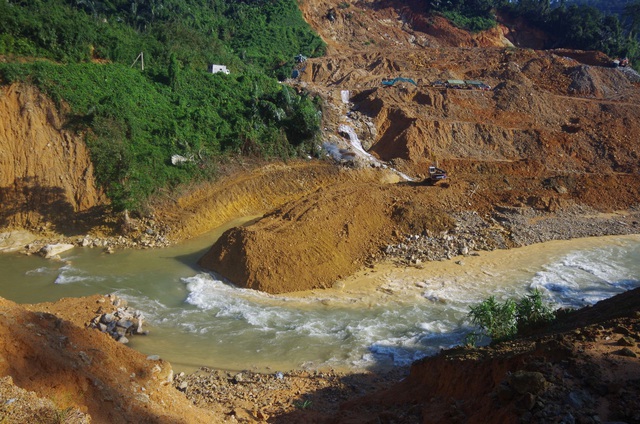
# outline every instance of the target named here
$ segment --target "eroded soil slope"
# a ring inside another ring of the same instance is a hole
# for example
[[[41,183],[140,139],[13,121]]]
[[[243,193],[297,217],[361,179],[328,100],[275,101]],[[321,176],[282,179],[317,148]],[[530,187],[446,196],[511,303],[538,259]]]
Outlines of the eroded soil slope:
[[[53,102],[32,86],[22,85],[0,87],[0,205],[0,227],[24,227],[32,229],[59,231],[64,230],[78,231],[87,230],[82,225],[83,218],[91,209],[104,204],[105,198],[96,187],[93,169],[83,137],[64,129],[64,122]]]
[[[335,184],[284,205],[249,227],[229,230],[200,262],[237,284],[274,293],[330,286],[338,279],[379,258],[388,245],[405,241],[408,236],[434,236],[446,230],[455,238],[465,212],[477,213],[485,227],[498,227],[499,243],[485,243],[484,248],[507,247],[550,239],[518,236],[514,224],[507,226],[498,212],[506,207],[532,218],[516,220],[521,229],[535,221],[571,211],[574,217],[633,208],[640,200],[640,114],[640,77],[632,70],[608,68],[608,57],[596,52],[542,51],[509,47],[509,40],[534,44],[536,35],[513,23],[473,36],[451,26],[441,18],[420,14],[418,5],[363,1],[348,4],[336,1],[305,1],[301,6],[305,17],[331,46],[326,57],[310,59],[300,66],[300,76],[289,83],[324,98],[324,142],[356,155],[355,166],[368,166],[345,133],[344,126],[351,127],[369,153],[407,174],[413,181],[391,185],[371,184]],[[448,170],[450,183],[433,187],[420,184],[432,163]],[[445,88],[437,80],[478,80],[490,86],[491,90]],[[558,238],[602,234],[594,231],[567,231]],[[624,229],[610,231],[637,231],[637,219],[631,219]],[[387,86],[381,81],[398,77],[409,79]],[[451,253],[469,251],[465,245]]]
[[[81,413],[89,414],[91,423],[209,423],[222,422],[221,418],[191,406],[184,396],[172,388],[173,372],[170,364],[160,359],[146,356],[119,343],[97,330],[84,327],[96,316],[116,309],[106,297],[97,295],[89,298],[68,299],[53,303],[24,306],[0,298],[0,372],[0,376],[11,376],[0,381],[0,420],[9,423],[22,423],[34,420],[45,423],[70,422],[84,422]],[[16,388],[35,392],[38,396],[54,401],[37,408],[21,399],[27,394]]]

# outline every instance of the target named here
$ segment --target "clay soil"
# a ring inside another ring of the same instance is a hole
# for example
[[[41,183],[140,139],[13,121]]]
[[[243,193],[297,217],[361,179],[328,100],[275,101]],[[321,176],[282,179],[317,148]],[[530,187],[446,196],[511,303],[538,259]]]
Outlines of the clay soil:
[[[490,31],[473,35],[453,27],[440,17],[424,15],[410,2],[306,0],[300,4],[305,17],[329,45],[327,57],[309,59],[292,85],[323,100],[323,142],[354,152],[339,125],[351,125],[368,152],[412,178],[406,182],[396,173],[358,158],[346,161],[332,158],[284,163],[235,163],[221,180],[158,198],[150,206],[150,214],[137,224],[140,234],[153,220],[171,242],[193,237],[240,216],[259,216],[252,224],[229,230],[202,260],[202,266],[221,272],[236,284],[275,293],[327,287],[363,267],[385,259],[385,249],[415,235],[455,234],[460,214],[474,213],[504,235],[502,248],[540,240],[532,236],[525,240],[495,218],[506,210],[517,212],[526,226],[570,212],[576,217],[636,213],[640,195],[640,88],[637,74],[605,66],[610,60],[597,52],[531,50],[545,44],[545,35],[510,21]],[[0,422],[84,422],[87,413],[95,423],[146,422],[171,423],[221,422],[414,423],[497,422],[640,422],[638,396],[640,388],[638,290],[584,311],[568,315],[555,326],[517,340],[482,349],[460,349],[424,360],[391,375],[294,372],[279,376],[204,370],[193,376],[180,376],[173,387],[169,363],[134,352],[97,331],[84,328],[99,308],[113,307],[100,297],[25,307],[0,300],[0,375],[12,377],[0,382]],[[31,229],[51,239],[53,233],[72,238],[84,233],[117,235],[117,227],[98,221],[106,201],[95,185],[90,163],[80,137],[65,133],[54,105],[30,87],[3,87],[0,111],[0,190],[2,227]],[[437,79],[481,80],[492,87],[491,91],[448,89],[434,86]],[[431,163],[448,170],[449,180],[434,186],[422,184]],[[416,82],[382,86],[382,78],[408,77]],[[563,222],[567,237],[579,235],[569,220]],[[623,223],[633,232],[638,219]],[[342,92],[348,90],[349,102],[342,102]]]
[[[348,5],[332,1],[304,2],[301,7],[306,18],[330,46],[328,56],[310,59],[300,67],[300,76],[289,83],[324,99],[323,141],[356,155],[351,167],[371,167],[351,146],[340,125],[349,125],[370,154],[411,177],[405,182],[387,168],[377,168],[378,180],[360,181],[355,170],[348,179],[318,185],[302,165],[289,177],[316,189],[272,209],[253,225],[228,231],[202,260],[201,266],[218,272],[236,284],[273,293],[329,287],[343,277],[381,258],[386,246],[403,242],[408,235],[431,236],[457,228],[453,215],[473,210],[489,225],[495,224],[495,208],[505,206],[548,212],[539,219],[579,207],[591,214],[625,211],[638,205],[640,197],[640,149],[634,141],[640,138],[640,94],[638,75],[609,67],[610,60],[598,52],[553,51],[516,48],[513,43],[536,44],[535,33],[513,22],[474,36],[453,27],[440,17],[423,15],[406,5],[363,1]],[[490,91],[444,88],[435,83],[449,79],[479,80],[492,87]],[[432,163],[449,171],[449,181],[435,186],[422,184]],[[508,236],[499,248],[522,245],[509,227],[502,229]],[[386,87],[381,81],[398,77],[412,79]]]

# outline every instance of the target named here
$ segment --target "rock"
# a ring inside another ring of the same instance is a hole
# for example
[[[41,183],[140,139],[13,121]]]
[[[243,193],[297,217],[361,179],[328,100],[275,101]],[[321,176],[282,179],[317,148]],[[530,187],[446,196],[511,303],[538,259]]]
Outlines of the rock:
[[[504,403],[510,402],[513,398],[514,394],[512,390],[505,384],[500,384],[496,390],[496,394],[499,400]]]
[[[345,287],[345,283],[341,281],[338,281],[333,284],[333,289],[338,290],[343,290]]]
[[[620,346],[629,346],[627,347],[635,346],[635,342],[630,337],[624,336],[620,338],[617,343]]]
[[[183,391],[183,392],[186,391],[189,385],[187,381],[183,381],[177,386],[178,390]]]
[[[536,396],[530,393],[525,393],[518,401],[517,403],[520,408],[524,410],[532,410],[536,403]]]
[[[0,233],[0,252],[14,252],[22,249],[31,242],[36,239],[35,235],[27,231],[23,230],[15,231],[4,232]]]
[[[127,319],[122,319],[117,322],[117,326],[125,329],[126,330],[133,326],[134,325],[133,322]]]
[[[116,318],[113,314],[107,313],[101,316],[100,321],[101,322],[104,324],[108,324],[113,322]]]
[[[582,392],[577,391],[573,391],[568,394],[567,398],[566,403],[574,408],[579,410],[583,408],[584,405],[590,403],[590,397]]]
[[[143,403],[149,403],[150,401],[150,399],[148,395],[144,393],[139,393],[135,395],[135,399]]]
[[[120,336],[117,340],[119,343],[126,344],[130,341],[129,340],[126,336],[122,335],[124,336]]]
[[[613,330],[614,333],[621,334],[626,336],[630,335],[630,331],[625,327],[620,325],[618,326],[616,326]]]
[[[626,347],[622,349],[614,352],[616,354],[621,356],[637,358],[637,354],[627,347]]]
[[[543,375],[539,372],[517,371],[510,376],[509,381],[509,385],[518,393],[523,395],[529,393],[537,395],[543,392],[546,388],[547,382]]]
[[[554,188],[558,194],[564,194],[568,193],[568,189],[565,187],[561,185],[557,186],[555,186]]]
[[[39,253],[47,259],[51,259],[51,258],[55,257],[61,253],[69,250],[75,247],[73,244],[60,243],[58,244],[48,244],[40,249]]]

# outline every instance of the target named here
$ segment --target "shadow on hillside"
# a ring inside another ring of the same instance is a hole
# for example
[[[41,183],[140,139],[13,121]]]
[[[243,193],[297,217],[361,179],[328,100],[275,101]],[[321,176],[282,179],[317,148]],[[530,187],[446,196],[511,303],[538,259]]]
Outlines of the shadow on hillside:
[[[409,367],[404,367],[391,370],[373,370],[368,372],[345,375],[328,387],[304,394],[297,399],[293,401],[294,410],[270,418],[269,422],[277,424],[308,423],[326,423],[353,422],[346,418],[347,415],[353,415],[350,409],[355,407],[358,402],[369,396],[391,389],[407,377],[409,373]],[[376,422],[413,423],[420,422],[419,410],[396,405],[393,409],[399,407],[405,411],[399,413],[388,411],[389,407],[378,403],[375,408],[366,408],[357,412],[358,422]],[[380,417],[388,416],[392,421],[380,421]],[[347,412],[343,417],[342,411],[346,404],[351,404],[346,408]]]
[[[396,184],[400,185],[404,185],[414,187],[432,187],[438,189],[444,189],[449,188],[449,182],[439,182],[435,183],[426,179],[417,181],[403,181]]]
[[[35,392],[40,396],[46,396],[56,402],[60,412],[65,411],[66,403],[71,399],[73,406],[80,405],[87,407],[93,422],[121,422],[178,424],[185,421],[173,419],[149,409],[146,404],[148,400],[132,396],[130,387],[120,384],[130,376],[121,377],[123,367],[113,371],[109,377],[105,378],[102,366],[113,359],[100,346],[93,345],[92,338],[79,338],[80,347],[69,344],[68,340],[78,340],[78,335],[85,330],[74,326],[49,313],[20,311],[18,316],[12,316],[17,322],[26,323],[27,330],[0,328],[0,333],[11,334],[14,345],[5,351],[5,356],[11,365],[9,371],[16,386]],[[120,345],[110,354],[127,352]],[[140,368],[137,372],[140,378],[145,378],[144,369]],[[81,393],[80,398],[69,398],[70,393]],[[57,422],[61,419],[40,421],[37,416],[35,422]],[[79,358],[76,350],[84,349]],[[130,363],[138,366],[142,361]],[[39,337],[33,337],[33,333],[37,333]]]
[[[66,236],[71,236],[86,233],[88,229],[97,224],[104,214],[104,207],[95,207],[85,211],[76,213],[73,206],[68,200],[66,192],[60,187],[47,186],[41,185],[37,178],[33,177],[17,178],[13,185],[0,187],[0,227],[20,226],[32,229],[38,229],[48,224],[50,229]]]
[[[385,344],[375,343],[368,347],[374,358],[373,364],[365,371],[342,376],[327,387],[302,394],[291,402],[296,409],[271,418],[270,422],[278,424],[305,423],[369,423],[385,422],[403,424],[421,422],[421,410],[410,405],[409,399],[403,404],[396,401],[386,404],[381,403],[378,398],[383,392],[390,391],[398,394],[400,390],[398,385],[408,377],[411,366],[421,359],[413,360],[409,359],[424,357],[427,340],[423,339],[425,349],[390,346]],[[396,360],[405,365],[393,365]],[[357,421],[351,421],[356,417]],[[343,408],[346,412],[342,413]]]

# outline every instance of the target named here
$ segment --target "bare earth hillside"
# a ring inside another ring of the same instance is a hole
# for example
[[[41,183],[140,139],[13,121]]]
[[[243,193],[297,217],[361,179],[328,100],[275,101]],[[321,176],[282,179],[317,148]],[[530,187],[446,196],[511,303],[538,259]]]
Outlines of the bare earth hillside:
[[[106,199],[96,187],[93,169],[82,135],[75,134],[64,129],[64,122],[53,102],[31,86],[15,85],[0,88],[0,204],[0,227],[20,227],[61,232],[85,230],[80,222],[91,209],[104,204]]]
[[[305,17],[329,45],[328,55],[302,63],[299,77],[287,83],[323,98],[323,142],[342,150],[343,158],[260,165],[234,164],[226,178],[155,200],[147,217],[133,224],[137,238],[149,224],[171,242],[192,237],[239,216],[262,216],[246,226],[230,229],[201,260],[202,266],[219,272],[237,285],[277,293],[332,286],[343,277],[380,260],[392,260],[403,266],[485,250],[513,247],[558,238],[640,232],[640,82],[634,71],[607,68],[608,58],[595,52],[533,50],[546,36],[517,22],[505,22],[494,30],[472,35],[449,25],[444,19],[420,13],[421,2],[306,0],[299,3]],[[280,376],[207,370],[172,380],[169,363],[134,352],[94,329],[84,328],[96,313],[113,309],[99,297],[24,307],[0,300],[0,423],[48,422],[149,423],[247,422],[296,423],[565,423],[640,422],[639,291],[635,290],[566,317],[555,326],[520,339],[481,349],[459,349],[414,363],[410,371],[400,370],[391,375],[341,375],[330,372],[293,372]],[[2,228],[22,227],[71,237],[81,231],[101,232],[100,226],[89,227],[85,216],[105,203],[95,184],[86,148],[77,136],[65,131],[53,103],[29,86],[4,87],[0,99],[0,222]],[[449,79],[483,81],[491,90],[452,89],[434,83]],[[449,180],[432,185],[422,183],[431,163],[448,170]],[[347,137],[352,129],[374,160],[366,159]],[[386,86],[381,81],[398,77],[413,79]]]
[[[511,247],[550,239],[638,231],[637,211],[631,213],[627,227],[615,229],[607,223],[599,230],[543,234],[539,237],[521,237],[522,225],[563,216],[568,227],[584,218],[634,208],[640,198],[640,119],[640,92],[637,74],[605,66],[610,61],[598,52],[544,51],[514,48],[506,37],[531,44],[535,41],[531,33],[518,37],[520,27],[514,23],[474,36],[451,26],[446,20],[417,13],[420,8],[365,1],[353,3],[319,1],[302,3],[303,14],[330,46],[327,57],[310,59],[300,66],[300,76],[289,83],[324,98],[324,142],[356,154],[343,126],[350,127],[369,154],[407,174],[413,180],[392,184],[334,184],[279,208],[249,227],[233,229],[223,236],[200,263],[239,285],[275,293],[325,287],[381,256],[381,252],[413,235],[435,237],[445,231],[454,234],[462,229],[477,239],[480,228],[500,224],[503,234],[495,243],[485,243],[482,248]],[[449,183],[433,187],[420,184],[432,163],[449,171]],[[490,90],[447,88],[436,82],[448,80],[475,80],[490,86]],[[462,228],[467,223],[460,217],[469,212],[477,214],[482,221],[473,229]],[[445,257],[476,249],[482,242],[450,250]],[[500,216],[505,206],[512,208],[508,220]],[[381,82],[399,77],[406,78],[388,86]],[[406,261],[417,255],[412,254],[399,258]]]

